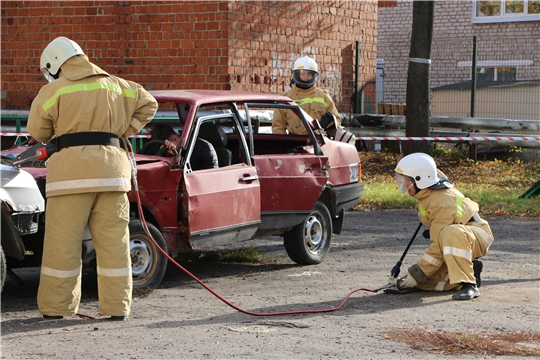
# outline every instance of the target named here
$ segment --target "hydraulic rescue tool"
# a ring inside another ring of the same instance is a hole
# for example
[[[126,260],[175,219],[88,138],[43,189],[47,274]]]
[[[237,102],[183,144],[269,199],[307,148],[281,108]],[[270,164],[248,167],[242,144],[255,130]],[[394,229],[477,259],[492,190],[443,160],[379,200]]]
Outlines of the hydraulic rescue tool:
[[[38,160],[38,161],[47,159],[48,158],[57,151],[57,147],[55,143],[54,142],[50,142],[48,143],[42,147],[36,149],[35,154],[29,157],[25,158],[19,158],[13,162],[13,166],[17,166],[21,164],[25,163],[29,161]]]
[[[392,268],[390,276],[387,284],[383,285],[376,290],[383,290],[387,293],[399,294],[403,294],[407,292],[400,288],[399,282],[401,279],[399,276],[400,268],[405,257],[408,251],[422,226],[420,222],[414,233],[403,253],[396,265]]]

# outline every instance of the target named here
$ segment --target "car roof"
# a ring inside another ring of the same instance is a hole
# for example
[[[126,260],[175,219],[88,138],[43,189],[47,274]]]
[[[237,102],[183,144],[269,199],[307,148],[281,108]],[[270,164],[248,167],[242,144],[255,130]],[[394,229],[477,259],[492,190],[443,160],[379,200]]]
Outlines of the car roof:
[[[149,93],[159,102],[175,102],[184,103],[197,106],[202,104],[215,103],[238,102],[242,103],[249,102],[267,102],[290,103],[293,101],[286,96],[269,93],[247,92],[219,90],[153,90]]]

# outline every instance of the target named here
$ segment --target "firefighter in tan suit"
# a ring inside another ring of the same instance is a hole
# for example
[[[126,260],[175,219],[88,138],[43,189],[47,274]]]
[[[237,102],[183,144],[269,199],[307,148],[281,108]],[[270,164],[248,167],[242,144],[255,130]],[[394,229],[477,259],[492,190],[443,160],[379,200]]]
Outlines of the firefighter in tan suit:
[[[296,61],[294,65],[292,79],[292,88],[284,94],[296,103],[314,119],[319,120],[321,125],[328,133],[334,135],[335,129],[341,125],[340,119],[340,115],[328,91],[317,87],[316,84],[319,76],[317,63],[311,58],[304,56]],[[291,134],[306,134],[308,133],[300,118],[294,114],[291,110],[283,109],[276,109],[273,116],[272,133],[277,134],[286,134],[287,132]]]
[[[454,300],[469,300],[479,296],[480,276],[482,264],[479,258],[485,255],[493,241],[493,235],[487,221],[480,218],[478,214],[478,204],[464,196],[447,180],[440,177],[441,173],[437,171],[435,161],[428,155],[421,153],[415,153],[404,157],[397,165],[395,170],[397,183],[402,193],[407,192],[419,201],[419,217],[422,224],[429,228],[430,240],[430,245],[420,260],[408,269],[408,273],[402,280],[400,285],[404,288],[415,288],[423,290],[445,291],[455,289],[460,290],[452,296]]]
[[[38,296],[38,307],[43,317],[56,319],[77,314],[81,295],[81,258],[83,234],[87,225],[90,230],[97,256],[98,291],[101,314],[113,320],[125,320],[130,312],[132,284],[128,226],[129,218],[129,205],[126,194],[131,188],[131,173],[130,164],[125,152],[120,147],[119,137],[127,137],[136,133],[154,117],[158,106],[156,101],[141,85],[111,75],[90,62],[78,44],[65,37],[58,37],[49,44],[42,53],[40,67],[49,83],[42,88],[32,103],[27,126],[29,133],[37,140],[43,142],[56,141],[58,151],[51,156],[47,164],[48,173],[46,189],[47,200],[44,248]]]

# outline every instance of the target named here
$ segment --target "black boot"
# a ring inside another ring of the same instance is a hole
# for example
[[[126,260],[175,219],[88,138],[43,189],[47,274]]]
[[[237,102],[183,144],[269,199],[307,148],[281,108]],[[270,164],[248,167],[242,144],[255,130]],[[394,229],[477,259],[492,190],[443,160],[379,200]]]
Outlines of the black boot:
[[[481,287],[481,273],[483,268],[483,264],[481,260],[479,259],[475,259],[472,261],[473,265],[474,276],[476,280],[476,285],[478,288]]]
[[[42,317],[45,319],[50,320],[58,320],[63,319],[63,316],[57,315],[44,315],[43,313]]]
[[[456,293],[451,297],[455,300],[470,300],[480,296],[480,293],[478,289],[475,284],[469,283],[462,283],[462,288]]]

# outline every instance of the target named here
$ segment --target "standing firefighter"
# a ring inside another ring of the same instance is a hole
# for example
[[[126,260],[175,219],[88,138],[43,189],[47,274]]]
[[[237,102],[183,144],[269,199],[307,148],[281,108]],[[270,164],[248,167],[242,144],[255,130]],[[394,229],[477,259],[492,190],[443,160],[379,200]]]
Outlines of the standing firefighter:
[[[40,67],[49,83],[42,87],[32,104],[27,126],[29,133],[37,140],[43,142],[56,141],[57,150],[48,161],[46,222],[43,257],[38,295],[38,307],[44,318],[60,319],[64,316],[72,316],[77,313],[81,296],[81,263],[82,241],[85,228],[89,228],[96,251],[100,313],[112,320],[125,320],[130,313],[132,286],[128,227],[129,217],[129,205],[126,193],[131,189],[130,179],[131,175],[130,163],[125,153],[120,147],[119,137],[127,137],[136,133],[153,118],[157,109],[157,101],[139,84],[113,76],[91,63],[78,44],[65,37],[58,37],[47,46],[41,56]]]
[[[396,166],[396,180],[402,193],[406,192],[419,201],[419,217],[422,224],[429,228],[430,245],[420,260],[408,269],[408,273],[402,280],[400,284],[401,288],[413,288],[424,290],[444,291],[456,289],[460,290],[451,297],[455,300],[470,300],[481,295],[478,288],[481,284],[480,275],[482,268],[482,264],[479,258],[485,255],[493,241],[493,235],[487,221],[480,218],[478,214],[479,205],[461,194],[447,179],[439,177],[442,173],[438,172],[434,159],[424,153],[415,153],[404,157]]]
[[[311,57],[304,56],[295,61],[292,77],[292,88],[284,94],[296,103],[314,119],[319,120],[322,127],[329,133],[334,134],[336,128],[340,126],[340,116],[328,91],[317,87],[316,83],[319,77],[318,66],[316,62]],[[299,117],[296,116],[292,111],[285,109],[279,109],[274,112],[272,127],[273,134],[286,134],[287,130],[291,134],[307,134],[307,130]]]

